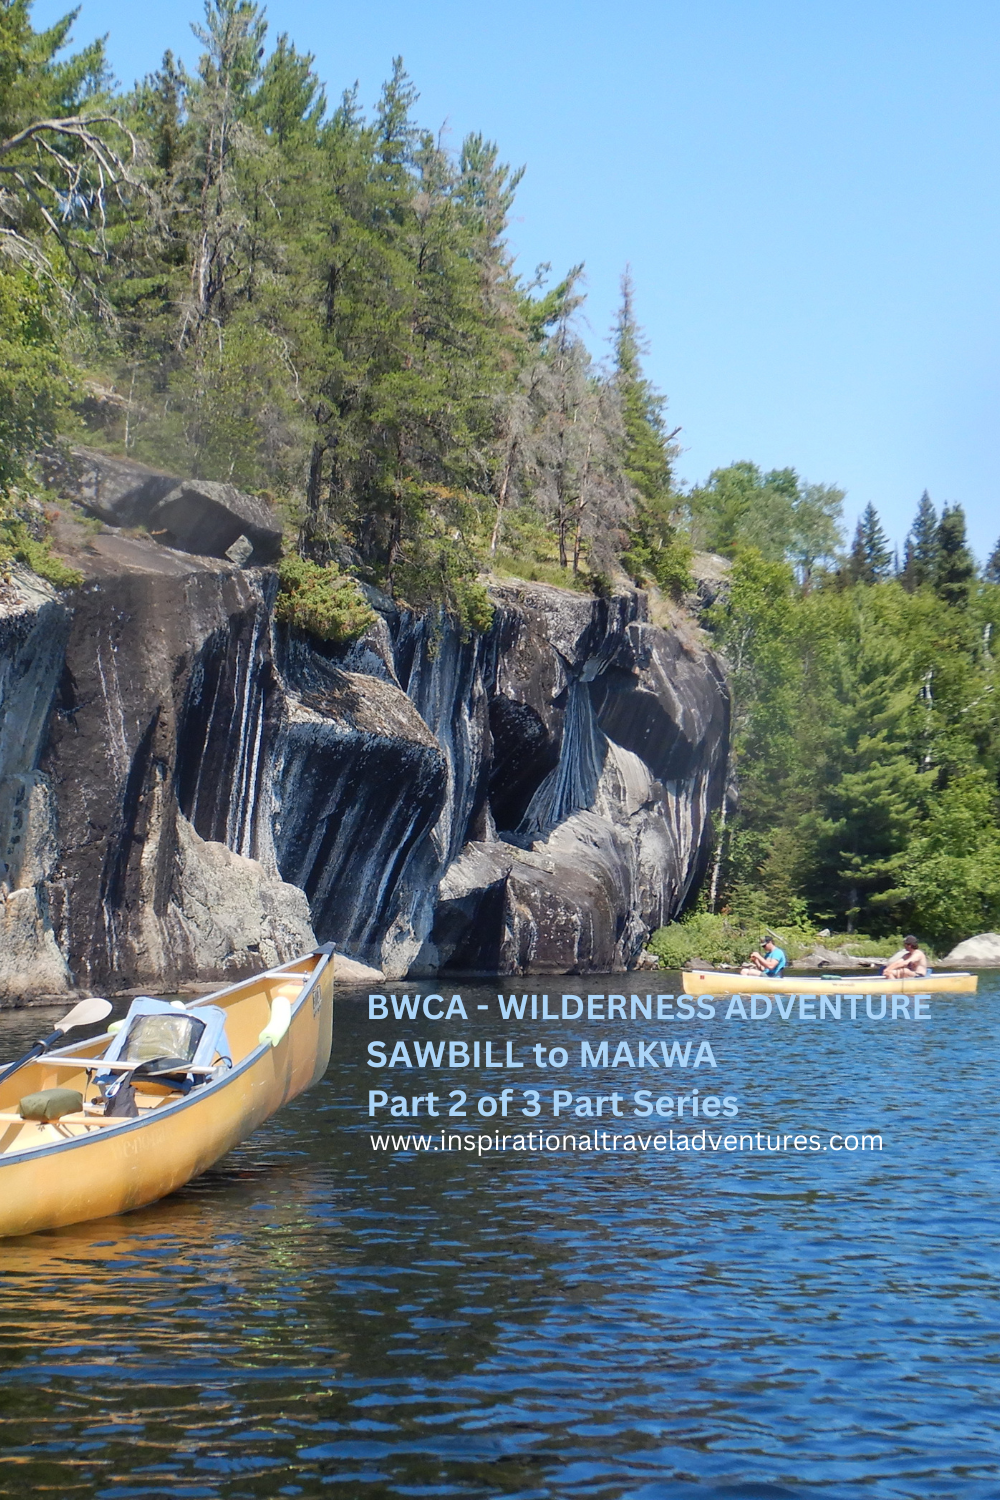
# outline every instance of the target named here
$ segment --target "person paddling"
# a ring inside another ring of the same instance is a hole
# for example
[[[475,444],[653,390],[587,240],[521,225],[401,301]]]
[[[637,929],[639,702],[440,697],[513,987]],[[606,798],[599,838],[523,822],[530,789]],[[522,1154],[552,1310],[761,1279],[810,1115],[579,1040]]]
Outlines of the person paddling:
[[[762,973],[774,978],[780,977],[787,963],[787,957],[771,935],[767,935],[762,942],[763,953],[755,951],[751,953],[748,964],[743,966],[741,974],[749,974]]]
[[[893,979],[925,977],[929,968],[925,953],[920,949],[916,935],[906,935],[903,940],[904,946],[890,958],[882,972],[884,978]]]

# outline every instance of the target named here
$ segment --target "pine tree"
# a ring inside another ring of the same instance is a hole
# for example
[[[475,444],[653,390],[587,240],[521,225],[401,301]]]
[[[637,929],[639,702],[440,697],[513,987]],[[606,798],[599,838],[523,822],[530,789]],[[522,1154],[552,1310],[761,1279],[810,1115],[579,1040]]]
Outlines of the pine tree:
[[[615,382],[619,395],[623,433],[622,454],[625,476],[635,495],[635,509],[629,524],[629,546],[622,563],[639,582],[649,575],[662,587],[678,595],[689,583],[688,568],[689,550],[678,536],[679,498],[674,491],[672,467],[677,451],[674,440],[681,429],[668,430],[664,414],[666,400],[643,374],[642,357],[648,351],[634,312],[634,286],[628,268],[621,279],[621,302],[614,330]]]
[[[248,266],[246,238],[252,214],[239,176],[240,158],[248,152],[249,144],[239,127],[251,109],[252,93],[260,78],[267,24],[262,10],[250,0],[205,0],[205,25],[191,28],[206,49],[200,61],[198,82],[190,92],[188,105],[193,128],[192,185],[196,204],[190,248],[191,295],[182,337],[196,339],[206,322],[217,326],[244,287]]]
[[[935,590],[945,604],[963,608],[968,602],[971,584],[975,576],[975,563],[966,543],[966,523],[963,508],[959,504],[944,508],[937,530],[937,545],[938,551],[934,579]]]
[[[926,489],[921,496],[916,515],[905,542],[904,564],[901,574],[903,585],[910,592],[924,584],[932,583],[936,575],[938,555],[938,518]]]
[[[551,522],[557,542],[559,566],[578,571],[583,518],[593,509],[607,458],[608,435],[602,424],[601,390],[588,350],[571,326],[571,314],[565,311],[547,344],[543,370],[533,392],[535,412],[533,424],[530,485],[534,503]]]
[[[1000,584],[1000,539],[997,544],[987,562],[983,574],[985,581],[996,584]]]
[[[813,883],[822,898],[853,931],[868,901],[892,883],[888,862],[901,853],[912,833],[935,773],[919,770],[913,719],[919,675],[911,641],[887,629],[884,601],[863,586],[843,596],[836,641],[827,647],[823,729],[808,731],[823,747],[817,763],[815,810],[807,820],[815,861]]]
[[[891,570],[892,554],[874,506],[869,502],[857,524],[848,564],[848,572],[852,581],[867,584],[874,584],[885,579]]]

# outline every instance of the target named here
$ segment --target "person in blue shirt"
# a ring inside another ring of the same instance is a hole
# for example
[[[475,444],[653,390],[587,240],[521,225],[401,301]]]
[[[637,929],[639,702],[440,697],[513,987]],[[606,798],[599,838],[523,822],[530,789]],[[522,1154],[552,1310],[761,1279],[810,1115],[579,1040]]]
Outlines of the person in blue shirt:
[[[744,968],[743,973],[762,973],[774,978],[780,977],[787,964],[786,954],[776,943],[774,937],[766,936],[763,942],[763,953],[755,951],[751,953],[749,963]]]

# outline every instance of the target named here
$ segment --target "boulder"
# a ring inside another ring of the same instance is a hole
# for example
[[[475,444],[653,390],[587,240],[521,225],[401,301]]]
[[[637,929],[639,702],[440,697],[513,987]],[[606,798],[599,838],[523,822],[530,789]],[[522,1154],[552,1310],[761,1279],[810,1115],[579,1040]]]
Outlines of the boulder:
[[[334,958],[335,983],[343,986],[364,985],[383,981],[385,977],[382,971],[339,953]]]
[[[694,552],[689,565],[689,572],[695,584],[695,590],[685,598],[689,608],[696,613],[709,608],[729,590],[732,561],[712,552]]]
[[[1000,933],[984,933],[972,937],[960,943],[938,962],[936,967],[950,967],[964,969],[989,968],[1000,968]]]
[[[831,968],[842,970],[863,970],[882,969],[885,959],[862,958],[818,945],[808,953],[790,963],[788,969],[810,971],[818,969]]]
[[[655,971],[660,970],[661,966],[659,958],[655,954],[648,950],[643,950],[639,955],[634,965],[635,971]]]
[[[58,493],[83,505],[106,524],[116,527],[144,527],[160,544],[195,554],[222,558],[232,555],[235,547],[240,566],[268,564],[279,557],[282,531],[270,507],[260,498],[243,493],[231,484],[204,480],[182,479],[134,461],[110,456],[87,448],[74,448],[68,460],[52,457],[46,464],[46,478]]]
[[[178,484],[151,508],[145,522],[151,534],[164,544],[187,552],[216,557],[227,556],[242,537],[241,566],[255,566],[274,562],[281,552],[281,530],[271,510],[263,500],[240,491],[230,484],[203,480],[187,480]]]
[[[197,980],[237,980],[285,962],[315,947],[308,902],[302,890],[265,870],[257,860],[235,852],[222,843],[204,840],[179,813],[174,823],[177,846],[174,884],[167,912],[158,918],[154,915],[152,887],[143,906],[149,918],[143,951],[148,958],[157,951],[153,925],[170,939],[161,963],[165,971],[172,961]]]

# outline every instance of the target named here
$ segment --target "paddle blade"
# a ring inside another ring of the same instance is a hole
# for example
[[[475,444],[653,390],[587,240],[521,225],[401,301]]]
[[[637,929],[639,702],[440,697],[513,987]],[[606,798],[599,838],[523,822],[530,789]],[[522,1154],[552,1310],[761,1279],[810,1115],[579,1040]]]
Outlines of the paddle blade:
[[[79,1026],[94,1024],[104,1019],[113,1009],[111,1002],[104,998],[92,997],[80,1001],[55,1025],[55,1031],[64,1032]]]

